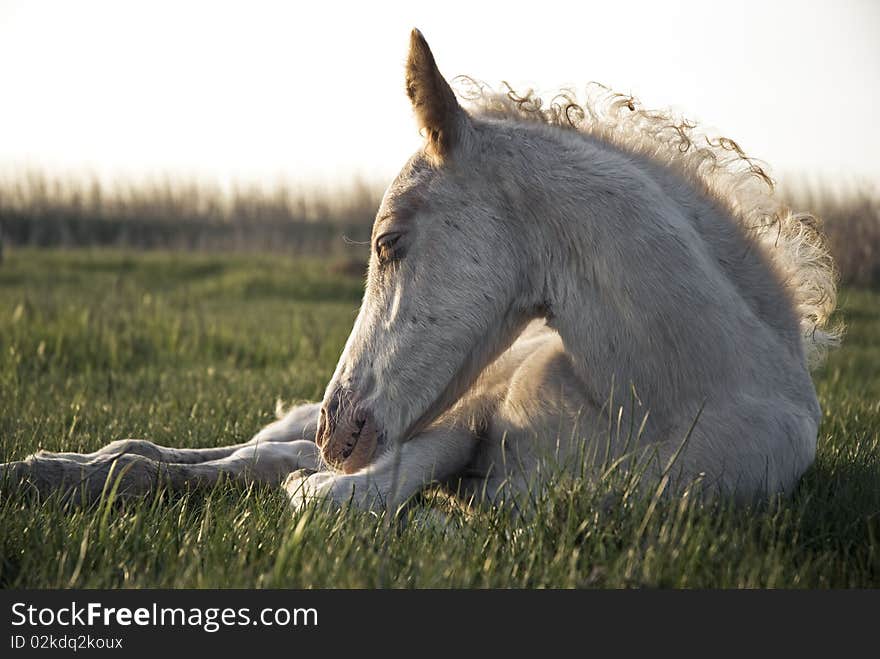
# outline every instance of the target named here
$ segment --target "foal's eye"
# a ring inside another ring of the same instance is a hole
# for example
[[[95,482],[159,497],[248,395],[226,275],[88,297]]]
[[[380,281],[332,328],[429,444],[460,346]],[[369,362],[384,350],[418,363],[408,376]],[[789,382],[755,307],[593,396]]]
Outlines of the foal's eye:
[[[402,234],[394,232],[384,234],[376,239],[375,246],[376,253],[378,258],[381,263],[386,263],[391,261],[400,259],[402,256],[398,247],[399,240]]]

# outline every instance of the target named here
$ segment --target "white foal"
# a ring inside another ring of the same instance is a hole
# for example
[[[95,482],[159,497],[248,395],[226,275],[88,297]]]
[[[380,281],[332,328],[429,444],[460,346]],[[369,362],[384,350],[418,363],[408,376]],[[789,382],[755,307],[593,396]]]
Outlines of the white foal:
[[[91,455],[39,454],[6,466],[7,475],[43,490],[78,487],[99,494],[114,463],[122,494],[141,494],[161,482],[175,489],[205,485],[227,478],[283,485],[296,505],[317,498],[369,508],[394,507],[432,483],[443,485],[463,497],[495,502],[547,483],[558,467],[590,479],[598,457],[647,468],[648,483],[664,476],[671,492],[684,488],[746,500],[791,490],[814,459],[820,412],[807,364],[837,337],[824,327],[836,303],[833,269],[809,214],[793,214],[773,198],[767,177],[731,140],[707,140],[690,125],[639,108],[633,99],[606,94],[605,103],[575,104],[568,95],[545,109],[534,96],[477,94],[472,112],[462,109],[419,32],[413,31],[405,84],[426,141],[386,191],[374,224],[368,281],[361,309],[322,403],[298,407],[243,445],[208,449],[169,449],[138,440],[119,441]],[[623,439],[608,433],[609,422],[639,431]]]

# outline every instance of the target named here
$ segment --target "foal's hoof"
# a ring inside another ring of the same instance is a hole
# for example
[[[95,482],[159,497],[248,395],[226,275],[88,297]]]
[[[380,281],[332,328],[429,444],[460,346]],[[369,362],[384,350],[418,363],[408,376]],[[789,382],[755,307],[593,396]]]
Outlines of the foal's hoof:
[[[302,468],[288,474],[285,478],[282,484],[286,490],[289,486],[294,486],[317,472],[317,470],[306,468]]]
[[[291,499],[303,500],[302,493],[306,480],[318,471],[307,468],[302,468],[288,474],[282,482],[282,487]]]
[[[369,476],[362,474],[346,474],[330,471],[313,471],[305,469],[291,473],[284,482],[284,487],[288,495],[293,510],[299,510],[307,504],[320,502],[332,509],[338,510],[350,507],[366,511],[378,512],[386,509],[385,502],[385,494],[381,493],[377,487],[377,483],[370,481]]]
[[[23,462],[12,462],[8,463],[0,464],[0,490],[5,490],[9,491],[19,489],[27,479],[30,472],[29,464]]]
[[[24,460],[0,464],[0,493],[7,495],[14,493],[25,493],[36,494],[43,498],[61,489],[62,481],[54,472],[47,473],[41,467],[44,461],[37,456],[32,455]]]

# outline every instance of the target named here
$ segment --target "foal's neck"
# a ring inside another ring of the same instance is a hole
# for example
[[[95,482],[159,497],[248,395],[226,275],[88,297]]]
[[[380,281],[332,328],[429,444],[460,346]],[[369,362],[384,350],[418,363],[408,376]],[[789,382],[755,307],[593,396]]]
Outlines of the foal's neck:
[[[530,251],[549,325],[558,332],[591,401],[602,406],[612,394],[618,402],[634,386],[639,397],[649,400],[652,413],[687,407],[719,387],[719,372],[734,380],[748,358],[749,333],[742,321],[750,313],[706,246],[707,237],[695,228],[698,216],[710,224],[723,222],[705,199],[668,173],[668,180],[637,158],[580,135],[547,136],[547,143],[529,151],[528,164],[534,178],[530,186],[531,195],[520,220]],[[567,162],[559,162],[559,153],[566,153]]]

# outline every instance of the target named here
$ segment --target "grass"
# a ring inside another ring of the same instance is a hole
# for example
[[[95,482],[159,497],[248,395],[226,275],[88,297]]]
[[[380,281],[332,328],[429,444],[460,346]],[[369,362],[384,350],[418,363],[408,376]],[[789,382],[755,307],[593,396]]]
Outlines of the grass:
[[[301,517],[292,516],[281,493],[267,488],[236,489],[224,484],[207,493],[156,496],[124,503],[105,500],[88,509],[11,493],[0,498],[0,585],[13,588],[114,587],[877,587],[880,580],[880,293],[850,288],[842,293],[842,312],[849,327],[844,345],[815,376],[824,414],[816,463],[793,496],[752,509],[737,509],[725,504],[701,505],[687,499],[662,500],[654,508],[646,497],[626,496],[615,483],[561,483],[541,501],[535,518],[523,522],[494,511],[471,515],[451,510],[447,524],[434,523],[429,502],[416,503],[397,525],[355,510],[336,513],[314,508]],[[360,295],[360,281],[321,261],[238,256],[116,252],[10,250],[0,270],[0,460],[17,459],[37,449],[89,451],[121,436],[148,437],[163,445],[200,446],[243,441],[273,418],[275,402],[319,399],[353,321]]]

